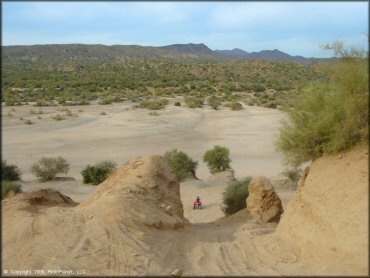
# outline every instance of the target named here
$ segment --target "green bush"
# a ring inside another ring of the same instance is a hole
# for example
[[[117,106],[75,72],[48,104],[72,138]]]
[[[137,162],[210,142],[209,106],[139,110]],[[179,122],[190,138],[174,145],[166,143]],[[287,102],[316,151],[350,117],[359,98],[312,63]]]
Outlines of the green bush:
[[[195,171],[198,164],[198,162],[194,161],[185,153],[176,149],[171,149],[173,150],[168,151],[164,154],[164,158],[175,174],[178,181],[182,181],[183,180],[190,175],[196,176],[195,175]]]
[[[103,105],[108,105],[113,103],[113,99],[110,97],[109,97],[99,100],[98,104]]]
[[[259,84],[255,84],[253,87],[253,90],[256,92],[264,92],[265,91],[265,87],[264,86]]]
[[[234,110],[242,110],[243,108],[242,104],[238,102],[232,102],[231,105],[231,109]]]
[[[89,165],[82,170],[81,173],[83,177],[83,181],[85,184],[90,183],[94,185],[97,185],[103,182],[109,175],[112,171],[114,171],[117,165],[114,162],[106,160],[98,163],[92,166]]]
[[[173,105],[177,106],[181,106],[181,102],[177,102],[179,101],[175,102],[175,104]]]
[[[283,172],[282,174],[291,180],[291,181],[296,182],[301,178],[302,174],[302,170],[296,167],[294,167],[289,169],[288,169]]]
[[[268,103],[267,102],[267,107],[270,108],[276,109],[277,107],[277,103],[273,101],[272,101]]]
[[[2,160],[1,163],[1,172],[2,180],[15,181],[20,179],[21,173],[19,168],[15,165],[7,164],[6,160]]]
[[[57,121],[65,120],[65,117],[63,115],[57,114],[53,116],[52,115],[52,119],[56,120]]]
[[[249,194],[248,189],[249,184],[252,178],[253,177],[247,177],[241,181],[235,182],[228,186],[224,192],[223,193],[223,201],[222,210],[225,215],[228,216],[242,209],[246,208],[246,198],[247,198]]]
[[[335,153],[347,149],[368,138],[368,98],[369,94],[368,85],[368,67],[367,54],[354,49],[348,50],[344,49],[343,44],[334,44],[331,48],[335,50],[336,54],[341,57],[341,61],[327,69],[331,77],[330,81],[313,85],[306,90],[294,105],[292,109],[288,110],[289,122],[285,120],[280,130],[280,134],[276,143],[278,150],[281,150],[285,155],[287,162],[294,166],[297,166],[305,162],[316,159],[324,154]]]
[[[203,105],[203,99],[195,97],[186,97],[185,100],[186,105],[190,108],[201,108]]]
[[[62,173],[64,174],[68,173],[69,169],[69,165],[65,159],[61,157],[52,158],[43,157],[36,163],[31,166],[31,171],[35,176],[39,178],[43,181],[51,180],[51,179],[55,178],[58,173]]]
[[[221,101],[215,96],[211,96],[208,100],[208,105],[212,107],[213,109],[218,110],[219,106],[221,105]]]
[[[160,99],[158,100],[146,100],[141,102],[137,107],[140,108],[145,108],[151,110],[159,110],[164,109],[167,104],[168,104],[168,100],[166,99]]]
[[[204,154],[203,161],[208,164],[207,165],[212,173],[228,170],[226,169],[230,169],[230,163],[231,161],[229,157],[229,149],[225,147],[218,146],[214,146],[213,150],[209,150]]]
[[[12,191],[17,194],[22,192],[22,188],[20,183],[12,181],[6,180],[2,180],[2,199]]]

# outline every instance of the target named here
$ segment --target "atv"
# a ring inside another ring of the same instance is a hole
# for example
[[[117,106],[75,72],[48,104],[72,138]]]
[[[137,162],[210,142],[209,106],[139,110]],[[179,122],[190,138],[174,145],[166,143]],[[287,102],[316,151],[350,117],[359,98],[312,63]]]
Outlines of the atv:
[[[202,209],[202,202],[200,201],[196,202],[198,201],[194,201],[193,205],[193,209]]]

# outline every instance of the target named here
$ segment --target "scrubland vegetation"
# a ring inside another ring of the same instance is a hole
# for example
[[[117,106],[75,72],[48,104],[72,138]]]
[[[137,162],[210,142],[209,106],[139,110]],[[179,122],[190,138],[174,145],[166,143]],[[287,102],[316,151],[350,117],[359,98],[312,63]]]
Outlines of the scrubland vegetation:
[[[35,107],[61,105],[65,106],[82,105],[88,105],[92,100],[97,100],[99,104],[109,104],[128,100],[141,103],[137,106],[154,110],[163,108],[167,103],[157,100],[170,97],[183,96],[188,107],[201,107],[207,98],[213,96],[218,98],[220,102],[243,102],[249,105],[257,105],[267,107],[282,107],[289,104],[289,99],[307,83],[314,80],[325,80],[326,75],[318,70],[314,65],[305,65],[292,62],[252,61],[190,61],[134,59],[122,62],[109,62],[99,63],[89,62],[83,65],[72,61],[47,62],[42,60],[38,61],[16,61],[6,60],[3,65],[3,99],[8,106],[19,105],[29,102],[36,102]]]
[[[346,49],[342,43],[335,43],[325,48],[333,50],[337,57],[341,58],[339,62],[331,66],[326,66],[322,69],[330,78],[324,82],[317,82],[302,90],[294,102],[292,108],[288,109],[289,121],[285,121],[280,131],[280,136],[277,141],[277,146],[286,156],[287,163],[296,166],[315,159],[323,155],[343,151],[368,138],[368,99],[369,95],[368,82],[368,53],[355,49]]]
[[[11,192],[14,192],[15,194],[20,193],[22,192],[22,188],[20,183],[15,181],[2,180],[2,199],[6,196]]]
[[[17,165],[12,164],[8,164],[5,160],[2,160],[1,163],[2,193],[2,198],[3,198],[11,192],[13,192],[16,194],[22,192],[22,188],[19,182],[21,176],[21,172]]]
[[[207,165],[212,173],[215,173],[231,169],[230,164],[231,160],[229,156],[229,149],[225,147],[218,146],[214,146],[214,148],[206,152],[203,157],[203,160]]]
[[[164,154],[164,158],[175,174],[178,181],[182,181],[186,178],[190,176],[195,177],[195,171],[198,164],[198,162],[193,160],[185,153],[176,149],[171,149],[173,150],[168,151]]]
[[[64,174],[68,173],[69,169],[69,165],[65,159],[61,157],[55,157],[57,158],[49,157],[51,158],[46,157],[42,157],[40,160],[31,166],[31,172],[42,181],[45,181],[54,179],[58,173],[62,173]]]
[[[1,174],[2,180],[15,181],[20,179],[21,175],[20,169],[15,165],[9,164],[8,164],[6,160],[2,160],[1,163]]]
[[[244,208],[246,208],[246,199],[248,196],[248,186],[252,179],[252,177],[248,177],[240,181],[238,181],[233,183],[226,188],[226,189],[223,193],[223,201],[222,210],[226,217]]]
[[[107,160],[95,164],[95,165],[91,166],[89,165],[82,170],[81,174],[83,178],[83,182],[87,184],[89,183],[95,185],[97,185],[101,183],[108,177],[110,173],[116,169],[117,165],[116,163],[112,161]]]

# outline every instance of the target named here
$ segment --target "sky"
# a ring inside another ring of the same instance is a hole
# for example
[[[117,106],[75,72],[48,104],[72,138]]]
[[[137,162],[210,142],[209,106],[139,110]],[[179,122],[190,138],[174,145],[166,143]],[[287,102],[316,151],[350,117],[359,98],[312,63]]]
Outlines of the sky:
[[[329,57],[334,55],[321,49],[322,45],[336,41],[343,41],[346,45],[368,49],[368,2],[225,2],[47,2],[6,2],[2,1],[2,45],[64,44],[73,43],[113,45],[117,44],[128,45],[160,46],[179,43],[203,43],[213,50],[241,48],[247,52],[278,49],[292,55],[301,55],[307,57]]]

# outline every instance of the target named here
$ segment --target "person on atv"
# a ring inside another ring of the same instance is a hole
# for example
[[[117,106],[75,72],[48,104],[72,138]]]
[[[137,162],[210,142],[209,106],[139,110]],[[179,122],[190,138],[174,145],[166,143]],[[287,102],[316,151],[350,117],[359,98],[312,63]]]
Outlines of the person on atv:
[[[194,201],[193,209],[197,208],[201,208],[202,204],[199,196],[197,196],[196,201]]]

